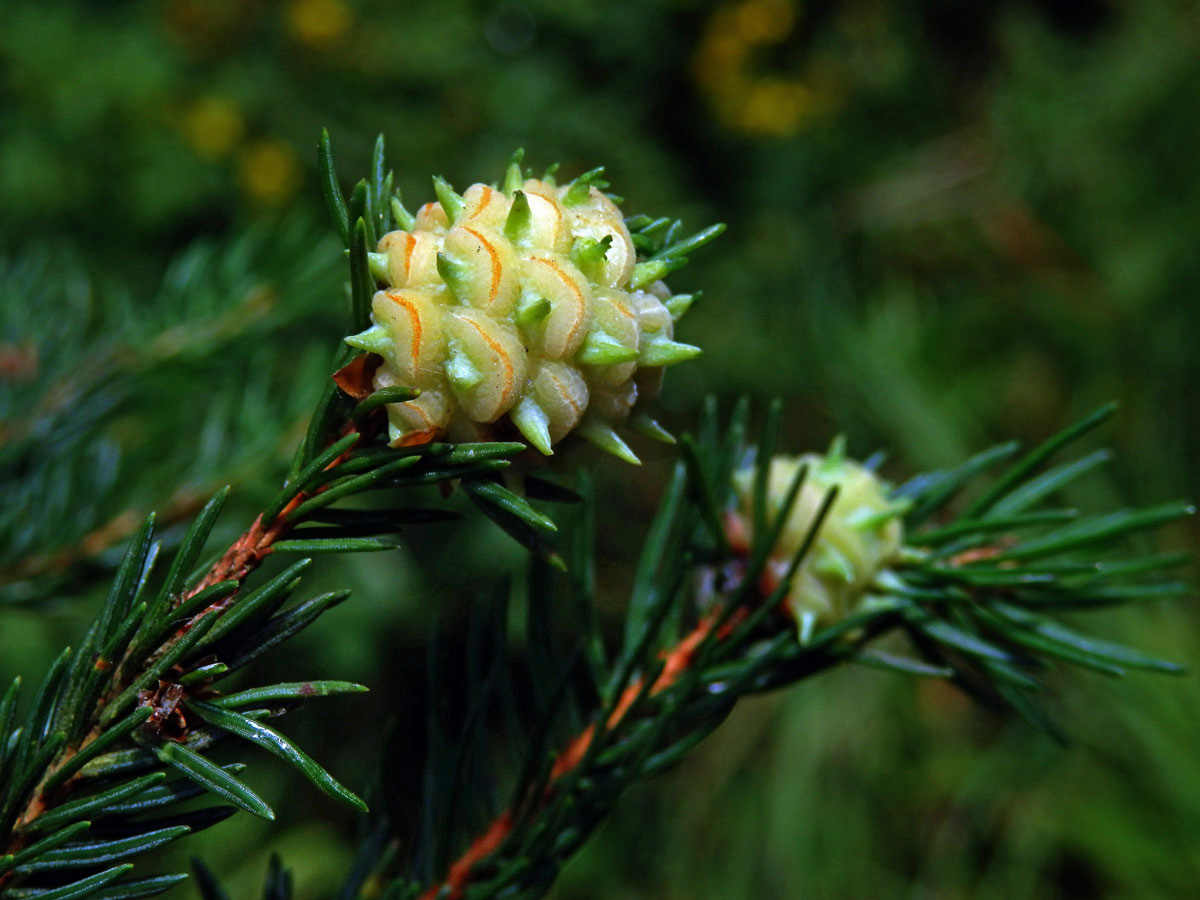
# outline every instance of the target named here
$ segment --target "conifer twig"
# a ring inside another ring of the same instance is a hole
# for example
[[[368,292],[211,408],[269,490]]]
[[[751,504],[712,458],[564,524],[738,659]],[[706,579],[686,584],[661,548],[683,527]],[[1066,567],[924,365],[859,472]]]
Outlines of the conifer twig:
[[[152,661],[162,657],[202,620],[211,614],[219,614],[233,604],[243,583],[258,567],[270,552],[273,544],[287,534],[296,523],[289,520],[287,514],[307,497],[305,491],[299,491],[270,522],[264,522],[262,516],[257,517],[251,527],[234,541],[202,578],[186,591],[171,600],[172,607],[177,608],[217,583],[234,582],[237,587],[195,613],[147,658]],[[83,752],[104,733],[103,723],[99,720],[74,748],[69,746],[46,768],[44,777],[17,818],[18,829],[29,825],[47,810],[70,794],[76,775],[62,782],[52,794],[44,788],[55,781],[59,771],[79,753]],[[116,673],[108,689],[96,702],[96,709],[103,710],[127,689],[138,672],[133,664],[135,646],[131,645],[115,667]],[[12,854],[26,846],[19,835],[17,842],[5,851]],[[334,468],[348,456],[342,453],[328,466],[327,471]],[[0,876],[1,885],[6,876]]]
[[[676,684],[691,666],[699,648],[714,634],[718,640],[730,633],[733,627],[749,611],[744,607],[724,622],[716,613],[706,616],[672,648],[664,654],[661,670],[648,686],[643,679],[636,679],[624,689],[617,704],[602,721],[601,728],[606,733],[615,731],[641,696],[654,697]],[[421,900],[459,900],[479,864],[499,848],[512,832],[516,818],[514,809],[505,809],[491,824],[448,869],[445,880],[432,886],[421,896]],[[528,800],[536,807],[552,796],[558,784],[582,764],[595,740],[597,728],[594,722],[571,740],[553,762],[548,782],[538,796]]]
[[[785,686],[848,661],[910,675],[950,679],[982,700],[1005,704],[1056,736],[1057,729],[1028,696],[1041,686],[1036,676],[1054,660],[1115,676],[1133,668],[1177,674],[1182,667],[1069,629],[1049,616],[1051,611],[1182,593],[1188,587],[1164,575],[1178,556],[1109,561],[1097,555],[1116,539],[1193,513],[1186,503],[1092,517],[1033,506],[1086,467],[1070,461],[1037,473],[1051,455],[1112,414],[1108,408],[1065,430],[1011,465],[987,491],[974,487],[981,471],[1013,456],[1016,445],[986,451],[953,470],[929,473],[873,500],[877,475],[844,459],[839,445],[824,457],[780,461],[760,452],[752,469],[739,471],[744,410],[726,428],[702,427],[690,465],[680,464],[649,534],[630,606],[626,643],[583,727],[547,760],[539,737],[531,741],[527,766],[509,803],[477,829],[435,877],[396,882],[393,889],[402,900],[483,898],[543,890],[627,786],[680,760],[722,720],[741,696]],[[899,656],[867,646],[887,633],[907,634],[917,657]],[[557,701],[546,708],[536,734],[548,733],[550,717],[569,718]],[[839,585],[857,585],[851,604],[839,612],[835,600]],[[886,536],[898,537],[901,518],[914,529],[896,549],[887,551]],[[945,509],[963,493],[969,501],[958,515],[945,518]],[[680,632],[674,623],[695,608],[695,623]],[[681,472],[688,471],[692,490],[682,491]],[[592,570],[586,559],[573,560],[577,571]],[[545,670],[531,659],[530,677]],[[571,680],[571,662],[560,677]],[[453,810],[432,815],[459,818]]]

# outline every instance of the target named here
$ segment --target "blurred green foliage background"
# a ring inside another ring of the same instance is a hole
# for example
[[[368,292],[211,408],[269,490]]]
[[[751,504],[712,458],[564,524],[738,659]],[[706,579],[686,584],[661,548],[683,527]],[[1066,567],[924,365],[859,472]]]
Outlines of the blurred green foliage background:
[[[685,429],[706,393],[787,398],[791,446],[806,451],[843,430],[860,456],[887,447],[893,477],[954,461],[998,438],[1038,439],[1104,400],[1121,400],[1111,471],[1071,497],[1081,505],[1199,496],[1200,258],[1200,6],[1188,1],[723,0],[443,0],[397,4],[380,0],[5,0],[0,18],[1,377],[9,388],[2,442],[63,456],[58,484],[90,484],[95,501],[84,509],[68,490],[51,524],[10,529],[0,567],[10,603],[0,608],[0,677],[37,676],[95,606],[111,544],[149,507],[180,519],[217,485],[233,479],[240,505],[224,522],[234,534],[279,474],[340,333],[343,271],[316,185],[316,137],[328,126],[346,185],[362,175],[379,131],[410,206],[429,198],[431,173],[461,185],[495,178],[518,145],[536,167],[558,160],[570,174],[604,163],[629,212],[682,216],[691,227],[725,220],[728,233],[671,280],[676,290],[705,290],[681,330],[706,356],[672,372],[662,404],[668,424]],[[1052,678],[1053,708],[1076,740],[1066,750],[941,688],[864,671],[843,671],[745,706],[677,772],[631,796],[555,888],[565,898],[1195,897],[1200,889],[1200,694],[1194,680]],[[450,632],[501,572],[519,570],[521,555],[484,524],[416,535],[402,557],[326,565],[321,581],[355,588],[356,597],[276,667],[288,678],[320,671],[372,685],[355,721],[334,721],[312,708],[287,725],[355,790],[368,784],[389,721],[402,730],[422,715],[421,649],[437,612]],[[238,818],[191,843],[247,897],[274,848],[296,869],[301,897],[325,896],[352,850],[352,822],[304,790],[282,800],[284,775],[263,763],[256,783],[281,813],[274,829]],[[636,472],[605,461],[604,558],[614,624],[639,534],[617,524],[649,518],[668,455],[646,448],[652,462]],[[1200,615],[1182,605],[1148,605],[1092,623],[1161,654],[1194,664]],[[1163,536],[1171,548],[1195,546],[1195,527]],[[390,762],[415,783],[420,754]],[[45,505],[45,492],[3,502]],[[35,597],[38,579],[60,586]]]

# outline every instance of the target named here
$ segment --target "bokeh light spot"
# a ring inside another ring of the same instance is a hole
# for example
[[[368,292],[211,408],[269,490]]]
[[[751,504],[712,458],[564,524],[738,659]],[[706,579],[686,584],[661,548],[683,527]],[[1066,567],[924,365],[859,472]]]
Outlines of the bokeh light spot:
[[[287,20],[290,33],[297,41],[315,49],[326,49],[339,43],[348,32],[353,21],[352,12],[343,0],[294,0],[289,7]]]
[[[186,140],[199,157],[207,161],[212,162],[226,156],[243,137],[245,130],[242,114],[235,103],[225,98],[207,96],[199,99],[185,113],[180,128]]]
[[[276,139],[263,139],[250,142],[241,154],[239,161],[239,178],[244,191],[253,201],[265,205],[278,205],[293,195],[301,180],[301,168],[296,153],[287,142]]]

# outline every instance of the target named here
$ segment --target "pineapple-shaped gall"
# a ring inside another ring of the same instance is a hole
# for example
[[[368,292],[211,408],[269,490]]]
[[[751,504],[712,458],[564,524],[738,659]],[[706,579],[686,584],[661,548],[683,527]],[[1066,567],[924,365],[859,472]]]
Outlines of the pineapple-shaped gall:
[[[372,327],[346,342],[384,358],[375,375],[374,388],[402,385],[420,389],[417,399],[388,405],[389,436],[394,446],[417,444],[445,435],[452,440],[482,440],[496,433],[493,427],[507,418],[534,447],[548,456],[557,442],[572,431],[632,463],[638,460],[615,430],[627,422],[649,434],[666,435],[642,410],[656,392],[663,366],[698,356],[700,349],[673,340],[674,321],[690,305],[691,295],[671,296],[660,276],[682,264],[682,250],[700,245],[696,239],[670,244],[639,263],[637,245],[617,205],[603,192],[598,169],[566,185],[524,177],[514,161],[501,188],[476,183],[460,195],[441,179],[433,181],[439,201],[425,204],[413,217],[395,202],[396,220],[408,227],[384,235],[370,260],[377,282],[387,285],[372,297]],[[638,241],[646,246],[657,223],[652,221]]]
[[[776,456],[769,463],[766,487],[768,522],[778,515],[799,468],[806,467],[806,475],[766,566],[766,587],[773,591],[786,577],[795,554],[800,550],[830,489],[836,485],[838,492],[808,551],[792,575],[784,596],[784,608],[797,624],[801,641],[806,642],[818,624],[829,624],[857,611],[879,574],[895,559],[902,545],[903,530],[900,518],[904,508],[888,500],[885,486],[873,471],[845,458],[837,442],[827,455],[806,454],[800,457]],[[755,473],[752,467],[734,474],[736,507],[726,515],[726,531],[735,548],[748,549],[753,538]]]

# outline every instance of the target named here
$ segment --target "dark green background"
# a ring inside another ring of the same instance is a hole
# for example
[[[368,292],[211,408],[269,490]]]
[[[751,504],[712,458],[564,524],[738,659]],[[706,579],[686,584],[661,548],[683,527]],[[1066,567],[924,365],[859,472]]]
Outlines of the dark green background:
[[[171,298],[166,266],[197,239],[220,249],[254,226],[270,259],[249,282],[212,280],[214,295],[270,293],[269,326],[229,341],[220,365],[170,355],[121,413],[96,427],[132,458],[159,459],[158,471],[125,471],[125,509],[163,508],[232,478],[239,493],[224,528],[235,533],[283,466],[300,417],[340,334],[342,263],[325,227],[316,175],[315,139],[328,126],[346,186],[365,172],[372,140],[381,130],[409,205],[428,200],[434,172],[459,185],[496,179],[515,146],[536,166],[560,160],[567,175],[604,163],[628,211],[728,223],[728,233],[671,279],[676,290],[705,290],[679,331],[706,355],[672,372],[661,406],[668,424],[686,429],[705,393],[787,398],[789,439],[797,452],[823,446],[840,430],[860,456],[887,447],[892,477],[951,462],[999,438],[1037,439],[1109,398],[1123,406],[1103,438],[1119,452],[1111,471],[1071,495],[1078,504],[1140,503],[1200,493],[1197,338],[1200,273],[1200,8],[1189,2],[862,0],[411,2],[352,0],[5,1],[0,30],[0,246],[11,260],[36,259],[123,300],[119,317],[92,303],[6,292],[6,349],[53,340],[58,328],[146,353],[143,336]],[[1194,897],[1200,886],[1200,698],[1193,679],[1052,679],[1052,706],[1076,740],[1065,751],[1020,725],[977,711],[941,687],[856,670],[834,673],[778,697],[749,702],[678,771],[631,796],[555,888],[560,898]],[[489,527],[476,524],[420,535],[395,559],[326,564],[312,587],[349,584],[357,596],[271,666],[287,678],[319,674],[363,680],[375,691],[339,719],[315,707],[287,724],[354,789],[369,785],[386,723],[420,717],[420,658],[435,611],[449,615],[448,630],[521,555]],[[258,760],[252,778],[281,813],[273,829],[241,817],[191,842],[246,895],[276,848],[296,870],[301,897],[321,897],[338,874],[353,840],[349,818]],[[649,516],[668,455],[639,443],[650,463],[639,471],[604,461],[603,576],[614,623],[638,535],[622,524]],[[0,608],[0,674],[38,676],[95,602],[94,598]],[[1195,608],[1173,603],[1098,618],[1091,627],[1191,664],[1200,648]],[[254,440],[202,429],[215,396],[238,394]],[[1196,529],[1177,528],[1162,545],[1193,547]],[[21,366],[5,374],[11,385],[41,375]]]

